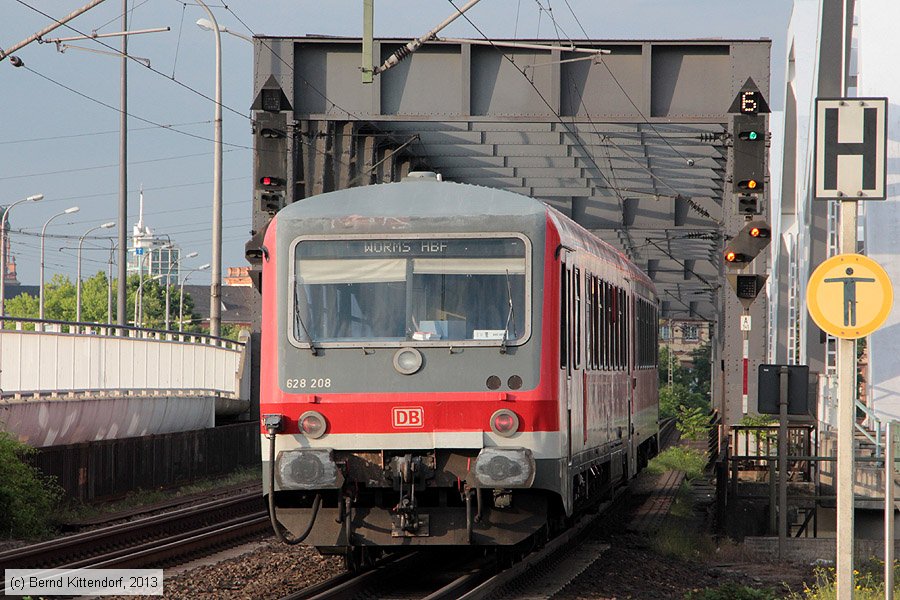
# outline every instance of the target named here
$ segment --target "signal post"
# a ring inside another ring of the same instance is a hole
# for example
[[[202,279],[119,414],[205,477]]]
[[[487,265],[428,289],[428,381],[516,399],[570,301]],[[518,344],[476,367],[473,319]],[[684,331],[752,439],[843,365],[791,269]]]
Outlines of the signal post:
[[[720,320],[720,328],[724,336],[724,356],[735,356],[726,349],[735,347],[737,334],[735,326],[740,322],[741,360],[723,361],[723,376],[733,373],[740,373],[740,384],[732,377],[723,383],[723,416],[726,424],[736,423],[741,416],[755,411],[749,400],[754,383],[748,375],[766,354],[766,302],[755,302],[766,282],[767,259],[765,255],[760,256],[771,240],[771,227],[763,216],[768,212],[766,204],[767,188],[767,102],[752,79],[748,79],[735,98],[729,110],[732,114],[730,166],[732,211],[725,211],[726,240],[722,257],[727,279],[736,296],[726,295],[723,299],[724,312]],[[729,411],[729,400],[737,397],[737,388],[741,395],[740,413],[733,409]],[[740,319],[735,318],[739,303]]]

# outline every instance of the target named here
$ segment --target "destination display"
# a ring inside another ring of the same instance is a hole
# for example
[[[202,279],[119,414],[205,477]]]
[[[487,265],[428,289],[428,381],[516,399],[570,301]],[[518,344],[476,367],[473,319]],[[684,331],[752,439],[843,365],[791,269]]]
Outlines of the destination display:
[[[523,257],[525,253],[525,243],[519,238],[423,238],[419,239],[370,239],[302,241],[298,244],[296,258],[301,259],[342,258],[348,259],[381,258],[446,258]]]

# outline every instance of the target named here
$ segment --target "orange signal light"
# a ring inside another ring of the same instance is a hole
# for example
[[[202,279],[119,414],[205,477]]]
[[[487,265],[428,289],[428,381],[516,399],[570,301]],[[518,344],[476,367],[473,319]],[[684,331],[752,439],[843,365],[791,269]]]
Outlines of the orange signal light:
[[[750,236],[756,238],[760,236],[760,229],[757,227],[752,227],[749,232]]]
[[[730,251],[726,252],[725,257],[726,261],[730,262],[734,262],[737,258],[737,254],[733,251]]]
[[[757,181],[752,179],[748,181],[747,186],[750,189],[756,189],[758,185]]]

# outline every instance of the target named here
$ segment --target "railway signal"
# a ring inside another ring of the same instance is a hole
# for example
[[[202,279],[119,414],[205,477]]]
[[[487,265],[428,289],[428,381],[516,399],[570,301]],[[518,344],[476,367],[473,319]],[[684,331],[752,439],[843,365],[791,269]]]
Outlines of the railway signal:
[[[727,266],[741,269],[754,260],[757,255],[771,242],[771,228],[764,220],[749,221],[728,244],[725,249],[723,257]]]
[[[727,274],[726,277],[742,306],[748,310],[750,306],[762,290],[767,279],[767,275],[747,274]]]
[[[287,174],[287,164],[286,160],[287,150],[286,120],[283,114],[262,112],[257,115],[256,163],[255,167],[257,178],[255,193],[258,204],[258,210],[272,216],[285,206]]]
[[[764,115],[755,114],[749,115],[742,114],[734,116],[733,127],[733,155],[734,159],[732,172],[733,180],[733,192],[746,195],[759,194],[765,190],[766,158],[766,119]]]

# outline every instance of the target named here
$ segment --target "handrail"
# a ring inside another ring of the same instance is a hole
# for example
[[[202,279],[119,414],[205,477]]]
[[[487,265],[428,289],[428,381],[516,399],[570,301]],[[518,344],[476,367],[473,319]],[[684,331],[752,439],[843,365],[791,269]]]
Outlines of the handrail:
[[[56,390],[26,390],[6,391],[0,390],[0,400],[21,400],[47,398],[62,398],[87,396],[94,397],[124,396],[133,397],[152,397],[168,395],[181,396],[193,396],[216,395],[229,398],[238,397],[237,393],[233,391],[211,388],[183,388],[168,387],[164,388],[87,388]]]
[[[169,330],[137,327],[128,325],[109,324],[101,323],[69,321],[21,317],[1,316],[0,321],[0,332],[4,331],[3,326],[4,321],[38,324],[42,325],[47,324],[65,326],[69,327],[69,334],[78,335],[77,331],[73,333],[70,328],[87,328],[117,332],[124,331],[131,331],[154,334],[163,334],[168,336],[201,338],[208,341],[206,345],[220,346],[222,342],[243,347],[244,343],[233,339],[201,333],[181,332],[174,330]],[[109,337],[122,337],[116,333],[107,335]]]
[[[875,457],[880,457],[882,453],[882,444],[881,440],[882,436],[882,421],[874,411],[868,406],[857,399],[855,402],[856,409],[864,412],[875,424],[875,432],[874,436],[871,434],[854,419],[854,427],[859,431],[871,442],[875,444]]]

